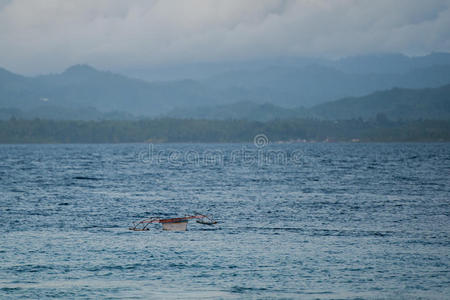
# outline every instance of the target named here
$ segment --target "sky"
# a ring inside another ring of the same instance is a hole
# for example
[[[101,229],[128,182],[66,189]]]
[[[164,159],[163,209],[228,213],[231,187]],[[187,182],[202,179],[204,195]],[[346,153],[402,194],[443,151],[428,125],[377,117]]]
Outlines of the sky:
[[[409,55],[423,55],[432,52],[450,52],[450,0],[257,0],[16,0],[0,0],[0,67],[28,75],[61,71],[74,64],[89,64],[102,69],[130,68],[204,62],[234,61],[289,56],[298,56],[334,58],[375,53],[403,53]]]

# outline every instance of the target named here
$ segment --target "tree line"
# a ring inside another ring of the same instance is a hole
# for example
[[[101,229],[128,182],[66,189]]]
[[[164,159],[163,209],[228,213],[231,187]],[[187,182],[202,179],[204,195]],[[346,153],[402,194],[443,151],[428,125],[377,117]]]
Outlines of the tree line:
[[[380,117],[370,121],[359,119],[336,121],[305,119],[277,120],[264,122],[240,120],[213,120],[177,119],[167,118],[131,121],[120,120],[84,121],[42,120],[21,120],[13,119],[0,121],[0,143],[122,143],[145,142],[203,142],[207,143],[218,142],[252,142],[255,135],[264,134],[272,141],[350,141],[373,142],[429,142],[450,141],[450,121],[439,120],[393,121]]]

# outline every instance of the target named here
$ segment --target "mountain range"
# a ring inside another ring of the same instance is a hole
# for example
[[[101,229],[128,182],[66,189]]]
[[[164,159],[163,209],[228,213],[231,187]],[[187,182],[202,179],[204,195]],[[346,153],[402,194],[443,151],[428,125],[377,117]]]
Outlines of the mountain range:
[[[88,65],[74,65],[61,73],[30,77],[22,76],[0,68],[0,118],[5,119],[11,117],[57,119],[130,119],[168,116],[186,118],[236,118],[265,120],[269,119],[303,117],[335,119],[348,118],[370,118],[380,112],[392,118],[448,118],[448,85],[450,81],[450,53],[434,53],[423,57],[409,57],[397,54],[390,54],[352,57],[334,61],[315,59],[291,58],[267,61],[242,62],[231,64],[215,65],[207,76],[200,76],[202,68],[197,73],[184,71],[186,76],[192,75],[195,79],[185,79],[161,81],[147,81],[105,71],[100,71]]]
[[[201,119],[242,119],[260,121],[266,121],[278,119],[290,119],[297,118],[331,120],[339,120],[362,119],[367,120],[374,119],[380,115],[392,120],[417,120],[421,119],[440,120],[450,120],[450,84],[436,88],[413,89],[395,88],[388,90],[375,92],[365,96],[345,98],[317,105],[310,108],[301,107],[290,109],[280,107],[269,103],[261,104],[250,102],[238,102],[231,104],[215,106],[207,106],[184,109],[175,109],[166,116],[174,118]]]

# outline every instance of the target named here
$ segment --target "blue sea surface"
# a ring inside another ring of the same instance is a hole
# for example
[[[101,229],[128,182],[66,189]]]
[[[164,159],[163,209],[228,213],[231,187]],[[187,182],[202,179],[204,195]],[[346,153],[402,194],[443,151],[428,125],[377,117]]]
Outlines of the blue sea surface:
[[[0,145],[0,299],[83,298],[164,299],[450,299],[450,144],[263,144],[181,144],[21,145]],[[151,216],[178,217],[197,213],[208,214],[219,222],[216,226],[206,226],[190,221],[186,232],[164,232],[159,224],[150,225],[150,231],[138,232],[127,230],[132,222]]]

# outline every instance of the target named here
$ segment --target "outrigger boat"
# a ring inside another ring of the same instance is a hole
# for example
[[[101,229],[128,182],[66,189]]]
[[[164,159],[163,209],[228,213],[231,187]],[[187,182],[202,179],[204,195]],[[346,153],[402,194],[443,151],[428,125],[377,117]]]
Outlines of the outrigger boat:
[[[189,220],[193,219],[197,219],[197,223],[205,225],[213,225],[218,223],[207,216],[203,215],[194,215],[192,216],[188,216],[176,218],[162,219],[163,218],[153,217],[149,218],[133,223],[133,226],[128,229],[138,231],[145,231],[149,230],[149,224],[158,223],[162,223],[162,230],[175,231],[187,231],[187,224]]]

